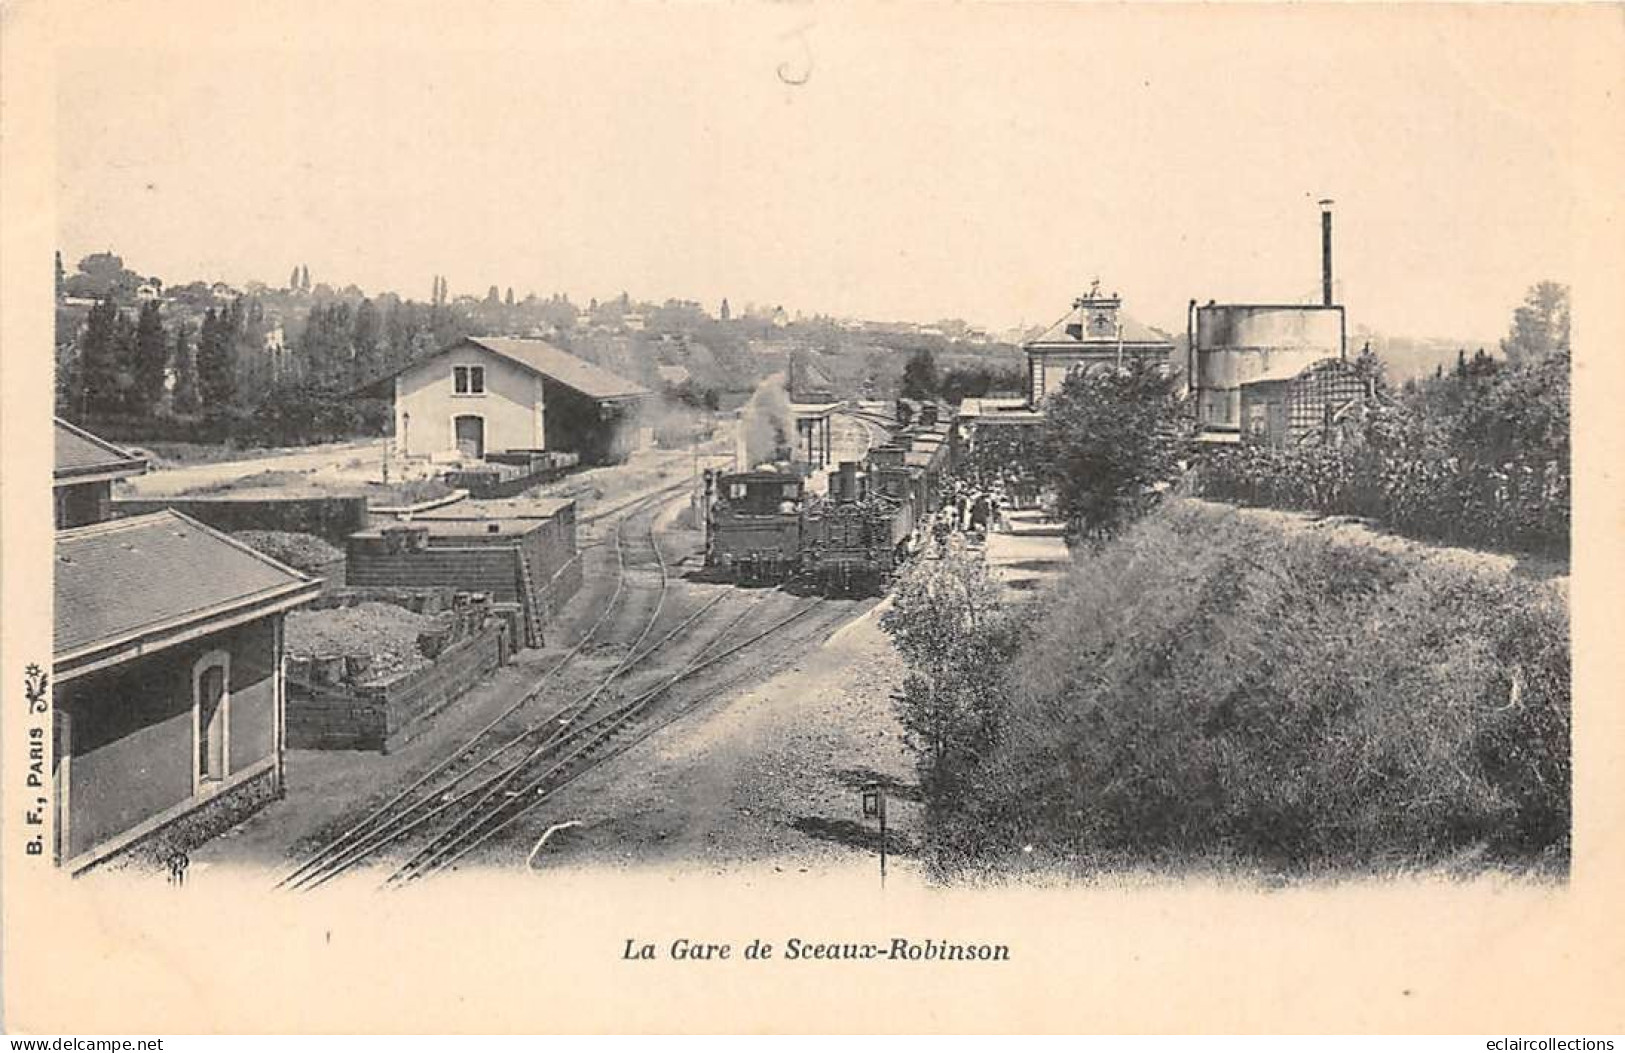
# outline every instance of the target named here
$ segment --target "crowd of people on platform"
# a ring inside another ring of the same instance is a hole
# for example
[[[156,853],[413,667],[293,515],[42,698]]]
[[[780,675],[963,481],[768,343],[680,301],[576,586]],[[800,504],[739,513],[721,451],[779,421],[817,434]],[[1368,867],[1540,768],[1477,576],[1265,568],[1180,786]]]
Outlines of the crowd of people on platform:
[[[963,533],[973,538],[984,537],[991,530],[1002,530],[1006,529],[1004,515],[1010,504],[1002,490],[996,487],[986,491],[974,488],[962,482],[955,482],[951,486],[932,524],[933,534],[939,542],[944,541],[950,533]]]

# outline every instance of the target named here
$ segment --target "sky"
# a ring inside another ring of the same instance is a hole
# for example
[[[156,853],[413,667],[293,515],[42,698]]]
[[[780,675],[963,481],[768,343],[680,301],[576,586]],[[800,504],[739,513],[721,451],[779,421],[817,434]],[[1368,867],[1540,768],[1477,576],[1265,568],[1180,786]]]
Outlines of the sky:
[[[829,7],[807,4],[603,7],[478,4],[357,8],[334,2],[204,22],[92,20],[57,57],[57,228],[65,262],[108,248],[145,275],[282,285],[294,264],[307,264],[314,280],[427,299],[434,274],[447,275],[453,295],[502,289],[603,297],[778,303],[795,312],[922,321],[953,317],[992,327],[1053,322],[1096,278],[1143,322],[1182,331],[1188,300],[1312,302],[1319,296],[1319,197],[1335,198],[1337,291],[1351,322],[1390,334],[1494,340],[1529,284],[1573,271],[1585,174],[1574,155],[1585,134],[1578,43],[1602,12],[1555,8],[968,6]]]

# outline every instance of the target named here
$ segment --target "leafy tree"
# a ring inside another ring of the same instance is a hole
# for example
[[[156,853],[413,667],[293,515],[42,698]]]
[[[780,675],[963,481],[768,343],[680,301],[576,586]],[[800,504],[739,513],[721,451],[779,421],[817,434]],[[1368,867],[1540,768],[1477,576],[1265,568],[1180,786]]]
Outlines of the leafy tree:
[[[351,344],[353,349],[351,374],[348,387],[355,389],[383,373],[382,329],[380,315],[372,299],[363,299],[356,309],[353,321]]]
[[[901,386],[901,397],[913,399],[928,399],[934,397],[938,390],[939,382],[934,358],[930,350],[921,348],[913,353],[903,368]]]
[[[515,304],[514,290],[511,286],[507,288],[505,296],[505,305],[511,309]]]
[[[1024,371],[1018,366],[1004,367],[973,366],[961,368],[951,368],[941,373],[936,392],[947,402],[956,403],[966,398],[980,398],[996,392],[1020,393],[1025,385]]]
[[[186,415],[195,414],[199,408],[197,363],[191,340],[191,328],[184,321],[176,326],[173,355],[175,382],[172,394],[172,407],[175,413]]]
[[[1043,462],[1045,451],[1043,435],[1036,426],[989,424],[977,427],[968,450],[955,467],[955,476],[976,490],[1001,489],[1023,507],[1033,506],[1046,481]]]
[[[115,316],[114,342],[116,366],[115,383],[117,393],[114,408],[117,412],[143,413],[137,389],[137,327],[127,313],[121,310]]]
[[[80,380],[82,387],[81,400],[86,414],[116,413],[120,408],[118,326],[119,309],[109,295],[91,308],[80,341]]]
[[[311,291],[311,280],[308,265],[302,265],[301,270],[301,274],[299,286],[302,291],[307,293]]]
[[[931,817],[953,810],[967,790],[975,770],[996,744],[1005,702],[1006,667],[1022,639],[1019,619],[1002,608],[999,585],[979,555],[954,537],[938,559],[915,561],[900,578],[889,609],[881,616],[880,625],[891,638],[908,670],[893,701],[905,733],[905,741],[914,756]]]
[[[1501,348],[1508,362],[1515,365],[1530,360],[1538,360],[1556,353],[1567,353],[1570,346],[1570,299],[1568,286],[1556,282],[1544,281],[1532,287],[1526,295],[1525,302],[1516,309],[1509,335],[1501,341]]]
[[[256,393],[263,391],[272,383],[272,360],[266,349],[267,326],[263,305],[255,297],[237,297],[223,313],[232,347],[231,357],[236,376],[235,387],[238,405],[245,410]]]
[[[1059,510],[1073,536],[1108,538],[1150,507],[1160,492],[1176,475],[1189,446],[1191,424],[1180,396],[1180,381],[1147,361],[1133,359],[1121,367],[1100,367],[1072,374],[1048,401],[1044,426],[1044,463],[1059,500]]]
[[[134,342],[133,379],[129,409],[138,414],[152,414],[161,407],[169,364],[169,345],[157,301],[147,301],[142,307],[136,329]]]
[[[291,290],[298,290],[300,287],[300,268],[296,265],[291,271],[287,287]]]
[[[198,388],[203,410],[211,412],[221,411],[231,406],[235,400],[237,379],[235,357],[236,347],[228,317],[209,308],[204,317],[197,355]]]
[[[1492,464],[1557,462],[1566,470],[1570,463],[1570,388],[1571,354],[1566,343],[1537,354],[1525,353],[1477,387],[1472,398],[1466,400],[1451,430],[1452,450],[1460,458]]]
[[[498,287],[493,284],[489,289],[485,301],[486,305],[491,306],[498,306],[501,302],[501,296]]]
[[[109,297],[126,300],[132,298],[142,282],[141,276],[127,269],[122,258],[110,252],[90,254],[79,261],[77,274],[65,279],[64,288],[66,295],[100,299]]]
[[[731,310],[727,298],[723,298],[721,302],[719,313],[719,317],[721,321],[726,322],[731,319]]]

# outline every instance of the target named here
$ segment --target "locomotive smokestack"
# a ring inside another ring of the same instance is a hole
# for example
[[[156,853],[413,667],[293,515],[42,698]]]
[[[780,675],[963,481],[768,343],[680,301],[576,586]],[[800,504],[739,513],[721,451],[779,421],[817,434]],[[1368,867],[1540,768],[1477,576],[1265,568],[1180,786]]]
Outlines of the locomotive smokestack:
[[[1321,212],[1322,270],[1323,306],[1334,306],[1332,248],[1332,210],[1333,200],[1323,198],[1319,203]]]
[[[857,483],[858,462],[852,461],[842,461],[839,466],[838,475],[838,500],[842,502],[852,502],[858,500]]]

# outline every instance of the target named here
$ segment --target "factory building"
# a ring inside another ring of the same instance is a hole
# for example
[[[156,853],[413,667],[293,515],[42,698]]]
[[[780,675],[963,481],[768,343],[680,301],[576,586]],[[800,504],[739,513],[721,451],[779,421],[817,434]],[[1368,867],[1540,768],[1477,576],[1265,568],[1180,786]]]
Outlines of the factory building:
[[[1238,441],[1243,431],[1242,392],[1246,385],[1290,380],[1322,360],[1343,358],[1345,320],[1342,307],[1251,304],[1206,305],[1195,309],[1194,365],[1193,380],[1197,421],[1202,438],[1211,441]]]
[[[1377,397],[1373,378],[1361,373],[1354,364],[1340,358],[1327,358],[1314,363],[1290,378],[1277,377],[1251,381],[1240,386],[1240,411],[1243,441],[1281,447],[1299,445],[1319,445],[1336,446],[1350,440]]]

